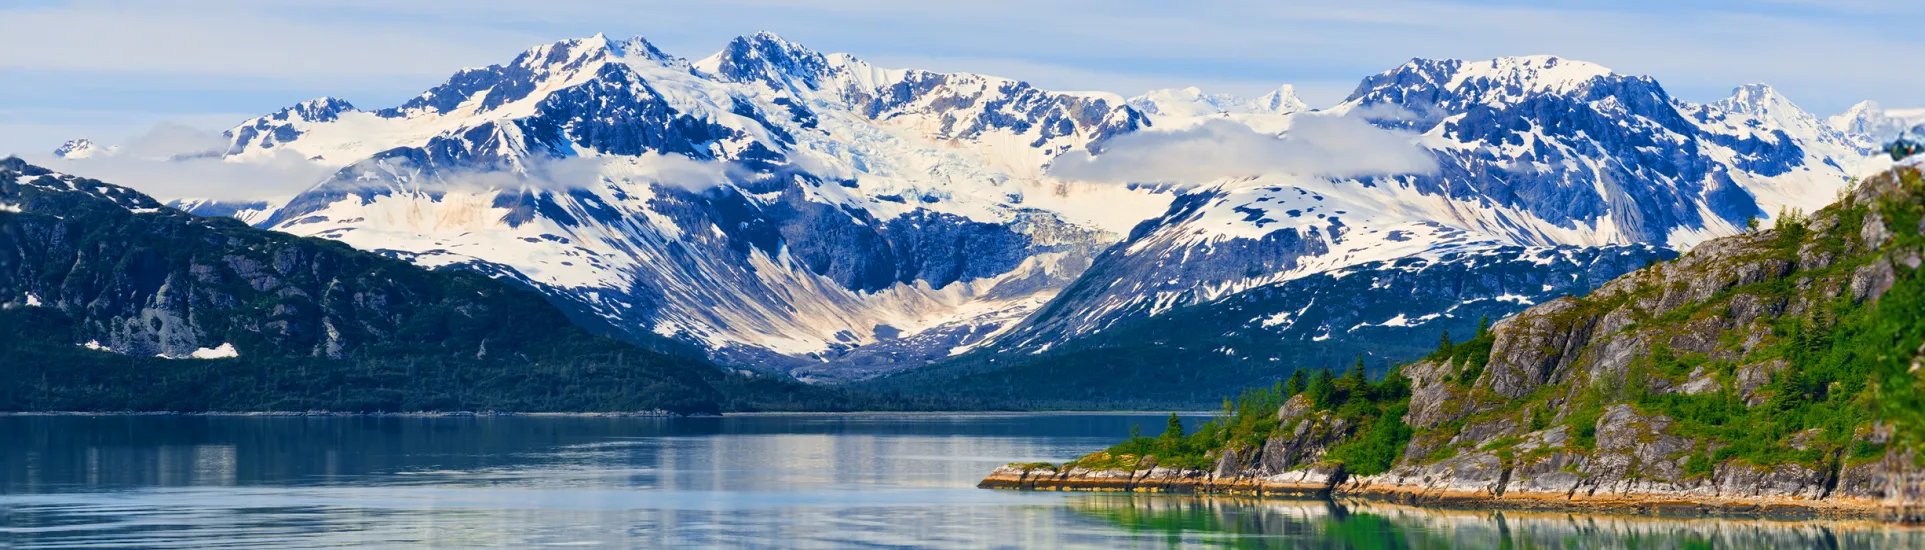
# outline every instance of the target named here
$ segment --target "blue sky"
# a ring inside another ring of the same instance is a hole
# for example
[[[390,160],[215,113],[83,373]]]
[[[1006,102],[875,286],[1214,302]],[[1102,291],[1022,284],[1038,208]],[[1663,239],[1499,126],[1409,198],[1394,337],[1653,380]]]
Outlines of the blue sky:
[[[846,51],[880,65],[984,73],[1023,79],[1049,89],[1102,90],[1132,95],[1154,88],[1196,85],[1210,91],[1254,95],[1283,84],[1296,84],[1307,102],[1320,108],[1338,101],[1362,78],[1415,57],[1489,58],[1506,55],[1552,54],[1604,64],[1621,73],[1654,75],[1677,97],[1708,102],[1747,82],[1767,82],[1821,117],[1868,98],[1892,107],[1925,107],[1925,75],[1917,58],[1925,49],[1925,2],[1884,0],[1618,1],[1314,0],[1298,1],[989,0],[930,2],[899,0],[775,0],[490,2],[477,0],[0,0],[0,152],[41,153],[73,136],[114,143],[163,121],[217,129],[304,99],[332,94],[369,109],[397,104],[464,67],[504,62],[531,45],[597,33],[644,36],[669,53],[697,60],[716,51],[732,37],[766,29],[821,51]]]

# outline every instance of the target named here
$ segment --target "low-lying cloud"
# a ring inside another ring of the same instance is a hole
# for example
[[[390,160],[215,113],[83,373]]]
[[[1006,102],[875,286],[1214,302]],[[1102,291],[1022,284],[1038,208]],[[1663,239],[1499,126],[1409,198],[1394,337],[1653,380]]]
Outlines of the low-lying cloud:
[[[729,184],[733,178],[741,175],[741,169],[732,163],[696,160],[682,155],[651,153],[644,153],[638,156],[628,157],[575,158],[539,163],[532,176],[545,185],[567,188],[575,188],[601,183],[604,178],[623,178],[633,181],[647,181],[657,183],[665,187],[681,189],[698,193]]]
[[[247,162],[226,162],[219,156],[228,146],[228,140],[219,133],[171,123],[162,123],[108,151],[101,151],[88,158],[70,159],[49,156],[29,159],[47,168],[129,187],[164,201],[188,198],[209,198],[225,200],[262,200],[288,197],[319,183],[333,172],[332,168],[309,161],[294,152],[282,151],[263,159],[254,159]]]
[[[1212,120],[1188,129],[1164,132],[1146,131],[1121,136],[1105,142],[1099,155],[1076,150],[1058,157],[1049,168],[1050,175],[1067,180],[1115,183],[1161,183],[1202,184],[1222,179],[1279,174],[1334,178],[1352,178],[1382,175],[1434,173],[1438,167],[1432,153],[1418,144],[1413,134],[1382,129],[1359,117],[1307,114],[1294,117],[1290,128],[1282,137],[1257,132],[1242,124],[1227,120]]]
[[[511,189],[532,188],[559,191],[598,187],[612,183],[655,183],[667,188],[699,193],[725,185],[747,174],[738,166],[729,162],[696,160],[683,155],[648,152],[637,156],[542,158],[527,159],[518,171],[490,170],[464,170],[438,174],[436,178],[440,185],[450,188],[471,189]],[[412,168],[396,160],[387,160],[383,169],[394,173],[409,172]]]
[[[222,158],[230,142],[220,133],[164,122],[108,150],[101,150],[86,158],[70,159],[39,155],[29,160],[54,170],[127,186],[164,201],[178,199],[212,199],[234,201],[287,199],[331,179],[340,168],[307,160],[300,154],[285,150],[241,161]],[[655,183],[665,187],[700,193],[748,176],[734,163],[696,160],[681,155],[646,153],[632,157],[574,157],[555,159],[530,159],[517,171],[489,170],[462,170],[438,173],[425,179],[418,169],[402,159],[386,159],[368,168],[410,181],[447,188],[490,189],[532,188],[566,190],[599,186],[610,180]],[[386,186],[385,179],[375,178],[366,185]]]

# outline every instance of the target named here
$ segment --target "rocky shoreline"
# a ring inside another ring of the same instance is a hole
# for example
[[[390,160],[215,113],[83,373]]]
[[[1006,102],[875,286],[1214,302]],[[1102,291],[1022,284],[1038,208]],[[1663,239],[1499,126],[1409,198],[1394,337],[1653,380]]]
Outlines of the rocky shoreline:
[[[1917,521],[1896,515],[1880,489],[1871,487],[1877,475],[1864,466],[1850,473],[1851,485],[1836,493],[1814,497],[1797,495],[1720,493],[1715,489],[1671,492],[1578,493],[1516,489],[1507,486],[1494,490],[1427,483],[1421,478],[1410,478],[1391,473],[1369,476],[1346,476],[1341,465],[1319,464],[1299,470],[1270,475],[1235,474],[1226,476],[1203,470],[1150,467],[1139,470],[1095,470],[1071,466],[1064,468],[1039,464],[1012,464],[1000,467],[977,485],[984,489],[1188,494],[1287,499],[1352,499],[1425,508],[1603,512],[1671,516],[1708,516],[1863,519]]]

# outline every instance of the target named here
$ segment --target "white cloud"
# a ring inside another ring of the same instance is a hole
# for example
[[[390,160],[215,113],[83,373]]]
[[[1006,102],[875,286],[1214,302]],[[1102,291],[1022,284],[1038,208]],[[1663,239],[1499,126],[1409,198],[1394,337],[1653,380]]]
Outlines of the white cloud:
[[[582,188],[599,185],[606,179],[654,182],[666,187],[701,192],[730,183],[732,176],[739,176],[745,173],[730,163],[696,160],[685,156],[655,153],[645,153],[635,157],[580,157],[542,161],[530,164],[525,182],[535,186],[556,189]]]
[[[528,158],[517,170],[495,169],[460,169],[425,175],[406,158],[391,158],[357,164],[346,169],[357,174],[366,171],[393,177],[358,177],[353,180],[374,187],[387,187],[390,181],[406,181],[426,189],[494,190],[534,188],[558,191],[597,187],[612,181],[626,183],[648,183],[700,193],[727,184],[737,178],[753,176],[732,163],[696,160],[680,155],[648,152],[637,156],[604,157]]]
[[[292,152],[280,152],[265,159],[247,162],[226,162],[218,157],[229,143],[220,133],[173,122],[160,122],[119,144],[114,150],[79,159],[65,159],[46,154],[23,155],[26,160],[50,169],[132,188],[162,201],[187,198],[209,198],[231,200],[263,200],[289,197],[315,185],[333,173],[334,169],[307,160]]]
[[[1279,174],[1339,178],[1389,174],[1428,173],[1437,169],[1433,155],[1417,144],[1415,135],[1381,129],[1355,117],[1308,114],[1293,117],[1290,130],[1280,137],[1257,132],[1244,125],[1226,120],[1212,120],[1190,128],[1173,131],[1146,131],[1121,136],[1104,143],[1100,155],[1075,150],[1058,158],[1050,167],[1050,175],[1069,180],[1117,183],[1166,183],[1201,184],[1225,178]]]
[[[120,146],[118,154],[147,160],[168,160],[183,157],[196,157],[222,154],[231,142],[219,133],[172,122],[161,122],[143,133],[132,138]]]
[[[53,170],[96,179],[132,188],[162,201],[186,198],[211,198],[231,200],[263,200],[289,197],[316,184],[332,173],[332,169],[308,161],[293,154],[279,154],[265,161],[249,162],[225,162],[215,158],[186,158],[175,160],[147,158],[123,153],[71,160],[47,156],[29,156],[29,161]]]

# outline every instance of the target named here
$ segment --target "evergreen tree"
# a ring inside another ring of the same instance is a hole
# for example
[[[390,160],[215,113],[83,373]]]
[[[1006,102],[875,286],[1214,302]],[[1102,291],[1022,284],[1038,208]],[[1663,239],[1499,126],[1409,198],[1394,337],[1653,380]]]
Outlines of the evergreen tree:
[[[1185,431],[1182,422],[1176,413],[1172,412],[1168,420],[1167,428],[1162,437],[1173,440],[1185,437]]]
[[[1328,408],[1334,396],[1334,379],[1331,369],[1326,366],[1321,369],[1311,382],[1307,391],[1311,398],[1316,404],[1318,408]]]
[[[1454,346],[1447,329],[1442,334],[1437,352],[1447,357]]]
[[[1488,316],[1484,316],[1480,318],[1477,330],[1475,334],[1478,338],[1489,336],[1491,323]]]
[[[1360,353],[1356,361],[1347,371],[1338,385],[1343,388],[1353,391],[1364,388],[1367,382],[1365,366],[1363,355]]]
[[[1293,372],[1285,386],[1286,392],[1283,397],[1287,398],[1302,393],[1305,389],[1305,381],[1303,369],[1299,368]]]

